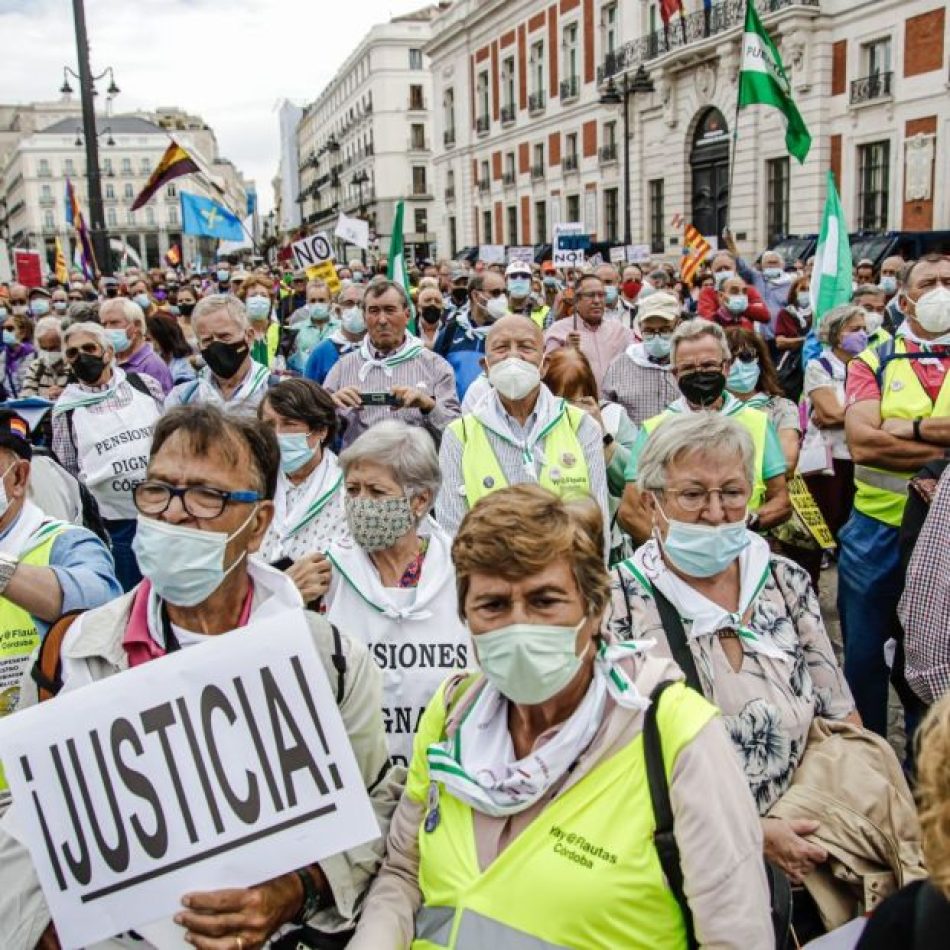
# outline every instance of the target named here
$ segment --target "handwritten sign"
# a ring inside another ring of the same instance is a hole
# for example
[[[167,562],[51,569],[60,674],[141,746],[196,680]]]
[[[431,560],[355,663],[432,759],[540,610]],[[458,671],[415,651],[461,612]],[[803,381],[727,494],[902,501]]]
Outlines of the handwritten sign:
[[[485,244],[479,246],[479,260],[486,264],[505,264],[505,246],[500,244]]]
[[[378,837],[379,830],[329,684],[302,612],[287,610],[264,620],[19,712],[0,721],[0,751],[13,795],[17,835],[28,847],[63,947],[78,948],[174,914],[187,891],[250,886]]]
[[[511,263],[516,261],[530,266],[534,261],[534,250],[533,246],[510,246],[507,252],[508,262]]]
[[[342,285],[335,266],[333,262],[329,260],[306,269],[306,274],[309,280],[323,280],[326,284],[331,294],[338,294],[342,288]]]
[[[306,270],[334,258],[331,241],[325,232],[318,232],[292,243],[292,250],[297,268]]]
[[[790,501],[796,513],[819,546],[826,550],[834,550],[836,546],[834,537],[804,480],[799,474],[789,480],[787,485]]]

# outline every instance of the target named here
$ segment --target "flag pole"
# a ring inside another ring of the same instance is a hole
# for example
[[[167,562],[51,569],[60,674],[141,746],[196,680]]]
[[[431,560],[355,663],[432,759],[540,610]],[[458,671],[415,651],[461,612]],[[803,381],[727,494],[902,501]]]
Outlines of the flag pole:
[[[738,143],[739,103],[739,91],[737,87],[737,94],[731,145],[728,184],[728,195],[726,213],[726,222],[724,231],[728,231],[732,220],[733,187],[736,157]]]

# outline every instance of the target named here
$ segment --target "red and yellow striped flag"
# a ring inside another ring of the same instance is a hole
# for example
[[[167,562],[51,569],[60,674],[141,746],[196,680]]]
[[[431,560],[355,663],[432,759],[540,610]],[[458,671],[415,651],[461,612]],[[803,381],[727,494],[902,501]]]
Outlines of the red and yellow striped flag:
[[[55,236],[54,275],[57,281],[64,286],[68,286],[69,280],[68,268],[66,258],[58,236]]]
[[[685,282],[690,282],[699,267],[711,249],[709,244],[693,225],[689,224],[685,227],[684,238],[684,247],[691,252],[683,256],[681,263],[681,279]]]

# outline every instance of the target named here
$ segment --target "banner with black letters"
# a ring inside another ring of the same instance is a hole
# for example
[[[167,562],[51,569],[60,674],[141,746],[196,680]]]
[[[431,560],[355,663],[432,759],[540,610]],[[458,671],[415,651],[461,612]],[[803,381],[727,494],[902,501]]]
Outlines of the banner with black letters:
[[[374,839],[380,832],[330,686],[302,611],[287,611],[0,719],[0,752],[14,800],[5,824],[29,849],[63,947],[78,948],[177,913],[184,893],[252,885]]]

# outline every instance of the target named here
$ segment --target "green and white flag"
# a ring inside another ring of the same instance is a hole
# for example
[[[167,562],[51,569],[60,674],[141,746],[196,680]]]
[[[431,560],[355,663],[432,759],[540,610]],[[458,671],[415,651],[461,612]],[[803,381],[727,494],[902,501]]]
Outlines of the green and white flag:
[[[835,307],[850,302],[852,294],[852,256],[847,225],[835,184],[833,172],[827,171],[827,193],[819,241],[816,252],[811,280],[810,291],[813,310],[813,327],[817,327],[824,314]]]
[[[401,286],[409,297],[411,319],[410,330],[414,332],[415,326],[415,313],[410,292],[411,291],[405,255],[404,242],[404,203],[401,199],[397,203],[388,257],[387,274],[388,279]]]
[[[747,0],[739,78],[738,108],[754,105],[767,105],[776,108],[783,114],[786,125],[786,145],[789,153],[803,163],[810,149],[811,137],[793,100],[789,81],[777,48],[764,28],[754,7],[754,0]]]

